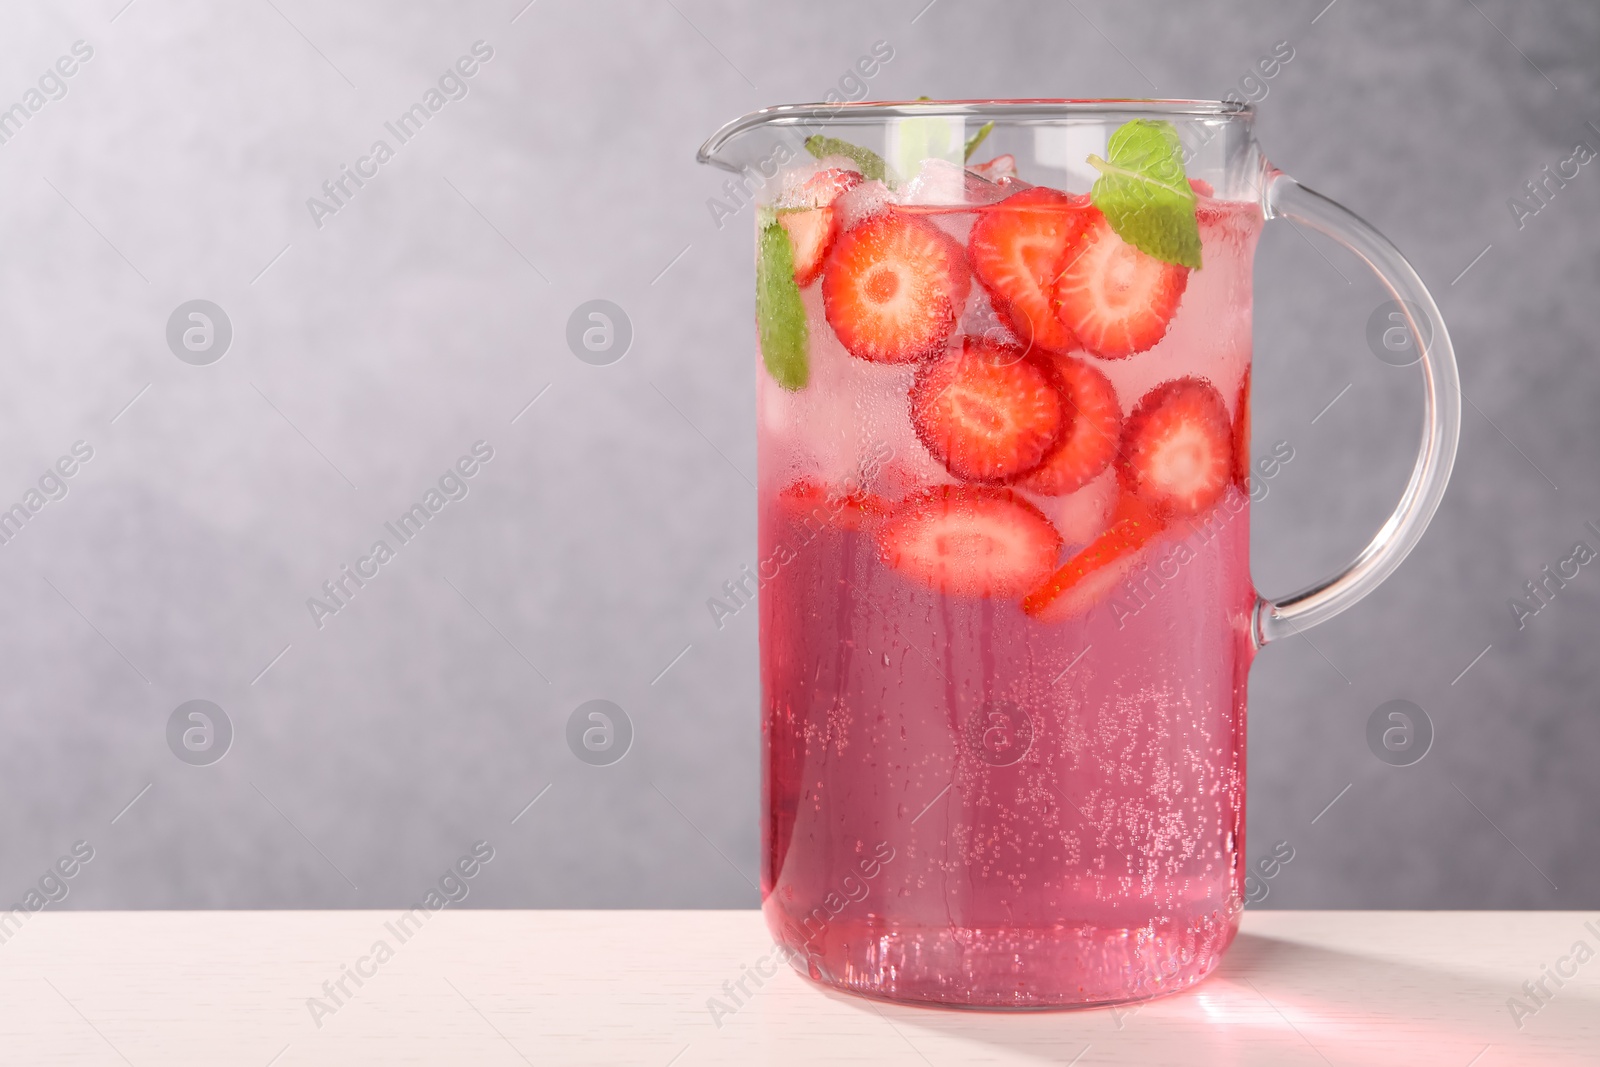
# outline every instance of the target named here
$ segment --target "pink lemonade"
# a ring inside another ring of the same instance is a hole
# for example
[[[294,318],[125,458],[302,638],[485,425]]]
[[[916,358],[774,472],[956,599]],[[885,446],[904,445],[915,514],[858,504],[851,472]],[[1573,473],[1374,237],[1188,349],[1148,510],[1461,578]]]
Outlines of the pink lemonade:
[[[1200,268],[1170,264],[1121,240],[1089,197],[1028,186],[1003,159],[966,169],[956,204],[927,195],[921,178],[892,191],[837,158],[798,167],[759,224],[790,239],[773,254],[793,273],[805,324],[796,366],[768,360],[759,374],[759,555],[764,768],[762,893],[770,931],[811,979],[892,1000],[1005,1008],[1043,1008],[1137,1000],[1181,989],[1209,974],[1236,931],[1242,906],[1246,677],[1255,646],[1248,546],[1248,389],[1252,252],[1263,217],[1256,204],[1217,200],[1195,183]]]

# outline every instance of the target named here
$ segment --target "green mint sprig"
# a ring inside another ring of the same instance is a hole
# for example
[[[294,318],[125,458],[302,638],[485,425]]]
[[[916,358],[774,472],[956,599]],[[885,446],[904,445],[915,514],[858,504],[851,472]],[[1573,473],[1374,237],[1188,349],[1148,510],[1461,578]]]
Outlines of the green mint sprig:
[[[963,160],[969,161],[976,150],[993,130],[995,124],[992,120],[985,123],[965,141]]]
[[[1087,161],[1101,172],[1089,195],[1120,238],[1147,254],[1164,261],[1196,269],[1201,268],[1201,244],[1196,217],[1196,196],[1185,175],[1181,145],[1174,126],[1167,121],[1139,119],[1122,124],[1109,139],[1106,160],[1091,154]]]
[[[863,177],[868,180],[885,181],[887,172],[886,165],[882,157],[870,150],[843,140],[818,134],[807,138],[804,143],[807,150],[818,160],[831,156],[840,156],[850,159],[859,169]]]
[[[807,384],[809,373],[808,347],[809,338],[805,309],[795,280],[792,245],[786,229],[775,218],[763,222],[758,239],[757,284],[757,314],[759,342],[765,366],[776,382],[787,391],[798,391]]]

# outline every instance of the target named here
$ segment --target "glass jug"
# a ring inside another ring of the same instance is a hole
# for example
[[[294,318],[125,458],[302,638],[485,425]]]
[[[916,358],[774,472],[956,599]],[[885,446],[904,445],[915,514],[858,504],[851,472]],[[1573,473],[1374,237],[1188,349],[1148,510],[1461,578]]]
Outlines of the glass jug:
[[[813,980],[880,999],[987,1008],[1045,1008],[1133,1001],[1180,990],[1206,977],[1236,933],[1243,904],[1246,672],[1261,645],[1329,619],[1373,590],[1415,546],[1444,493],[1458,438],[1459,392],[1451,343],[1434,301],[1398,250],[1359,218],[1271,167],[1254,141],[1249,105],[1207,101],[1022,101],[785,105],[734,120],[703,145],[698,159],[734,172],[723,211],[754,207],[757,242],[759,568],[763,780],[762,907],[783,955]],[[1249,498],[1283,456],[1250,457],[1251,257],[1262,224],[1281,215],[1339,240],[1378,272],[1419,350],[1425,407],[1421,451],[1398,508],[1346,570],[1290,597],[1260,598],[1249,577]]]

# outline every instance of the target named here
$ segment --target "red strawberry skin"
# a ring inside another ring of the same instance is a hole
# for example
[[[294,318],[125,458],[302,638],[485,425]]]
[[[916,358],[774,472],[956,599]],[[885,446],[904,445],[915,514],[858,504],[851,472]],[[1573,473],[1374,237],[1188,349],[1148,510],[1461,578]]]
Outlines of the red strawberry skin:
[[[799,187],[798,197],[805,205],[813,208],[830,206],[838,197],[861,183],[863,178],[859,172],[838,168],[827,168],[811,176]]]
[[[1053,288],[1070,251],[1081,239],[1092,217],[1086,197],[1068,195],[1049,188],[1033,187],[1016,193],[980,212],[969,237],[968,249],[973,272],[991,296],[997,311],[1007,320],[1025,345],[1066,353],[1077,347],[1077,340],[1053,310]]]
[[[1081,615],[1097,604],[1133,569],[1144,547],[1164,530],[1164,522],[1137,498],[1125,493],[1120,499],[1111,524],[1094,540],[1071,558],[1045,582],[1025,596],[1022,602],[1024,612],[1042,622],[1056,622]]]
[[[813,175],[800,185],[788,202],[797,201],[804,206],[779,209],[777,218],[789,235],[793,249],[794,275],[797,285],[804,288],[820,275],[826,256],[839,232],[838,214],[831,205],[841,195],[861,183],[862,177],[858,172],[837,168],[827,168]]]
[[[1009,153],[997,156],[983,163],[969,163],[965,169],[991,182],[1002,185],[1017,179],[1017,165],[1015,157]]]
[[[1247,367],[1241,386],[1236,406],[1233,426],[1234,476],[1239,488],[1248,494],[1249,490],[1248,480],[1250,473],[1250,417],[1251,373]]]
[[[970,275],[961,246],[930,222],[910,214],[891,210],[871,217],[838,237],[825,263],[822,289],[826,319],[841,343],[854,356],[874,363],[917,363],[942,352],[965,305],[970,288]]]
[[[890,511],[889,502],[866,490],[846,491],[841,489],[831,490],[819,482],[808,478],[802,478],[782,489],[779,498],[785,509],[797,521],[809,520],[816,525],[854,532],[866,529]]]
[[[1098,211],[1093,211],[1082,240],[1068,252],[1053,294],[1059,319],[1091,354],[1106,359],[1123,358],[1150,349],[1164,337],[1180,303],[1188,278],[1188,268],[1156,259],[1121,240]]]
[[[1145,395],[1125,424],[1116,461],[1120,485],[1164,518],[1195,516],[1207,510],[1216,502],[1235,475],[1234,428],[1221,397],[1210,383],[1194,377],[1182,377],[1161,384]]]
[[[1053,371],[1041,361],[1026,357],[1021,350],[969,337],[960,350],[952,350],[921,367],[909,393],[909,406],[913,426],[924,445],[953,474],[968,481],[1005,482],[1039,465],[1054,449],[1072,421]]]
[[[803,288],[810,284],[821,272],[826,255],[836,237],[839,228],[836,212],[831,206],[805,209],[779,211],[778,220],[788,233],[793,250],[794,278],[797,285]]]
[[[1017,598],[1044,581],[1054,568],[1062,546],[1059,534],[1039,510],[1010,490],[998,487],[945,485],[934,487],[907,499],[874,531],[880,555],[887,565],[942,594],[963,597]]]
[[[1122,425],[1122,412],[1113,387],[1104,374],[1082,359],[1057,355],[1049,358],[1055,371],[1070,418],[1068,427],[1055,448],[1040,466],[1019,480],[1017,487],[1044,495],[1059,496],[1074,492],[1093,479],[1110,464],[1117,452]]]

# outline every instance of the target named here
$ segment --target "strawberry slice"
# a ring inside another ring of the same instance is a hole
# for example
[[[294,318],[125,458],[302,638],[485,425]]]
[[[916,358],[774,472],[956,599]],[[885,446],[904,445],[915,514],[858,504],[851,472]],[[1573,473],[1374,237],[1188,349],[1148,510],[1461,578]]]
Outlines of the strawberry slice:
[[[1016,193],[981,212],[972,229],[968,247],[972,269],[1020,338],[1044,349],[1066,352],[1078,346],[1073,335],[1052,309],[1052,285],[1063,268],[1068,253],[1081,238],[1090,218],[1087,198],[1070,196],[1046,187],[1033,187]]]
[[[1130,494],[1122,494],[1111,523],[1098,537],[1070,559],[1045,582],[1027,595],[1022,602],[1024,612],[1042,622],[1055,622],[1080,615],[1098,603],[1134,568],[1144,547],[1163,530],[1163,523],[1147,506]]]
[[[806,520],[840,530],[853,532],[862,530],[889,512],[891,506],[883,498],[864,490],[849,492],[827,487],[811,478],[802,478],[780,490],[779,499],[790,516],[797,521]]]
[[[789,235],[793,250],[794,280],[799,287],[803,288],[810,284],[821,272],[826,254],[838,233],[839,226],[835,210],[831,207],[779,211],[777,218]]]
[[[875,532],[880,555],[886,564],[945,595],[977,597],[1017,597],[1042,583],[1054,567],[1062,545],[1059,534],[1037,508],[1008,489],[984,486],[939,485],[907,499]]]
[[[839,236],[826,260],[822,287],[825,315],[837,338],[852,355],[873,363],[920,362],[942,351],[966,302],[971,280],[960,246],[930,222],[892,209],[871,217]]]
[[[1016,180],[1018,174],[1016,160],[1012,154],[1003,154],[983,163],[968,163],[966,169],[994,183],[1003,184]]]
[[[1054,291],[1057,315],[1089,352],[1103,359],[1117,359],[1148,350],[1163,338],[1183,296],[1189,268],[1159,260],[1122,241],[1104,217],[1095,211],[1081,242],[1069,250]]]
[[[1100,371],[1083,360],[1055,354],[1051,359],[1070,418],[1069,426],[1054,450],[1038,468],[1019,480],[1018,487],[1045,495],[1060,496],[1074,492],[1094,478],[1111,462],[1117,451],[1122,421],[1121,409],[1111,383]]]
[[[1233,426],[1234,478],[1241,490],[1249,494],[1250,456],[1250,410],[1251,376],[1250,369],[1247,368],[1241,386],[1236,406]]]
[[[1234,476],[1233,428],[1222,399],[1211,384],[1195,377],[1183,377],[1160,384],[1143,397],[1125,425],[1117,461],[1120,484],[1162,517],[1193,516],[1211,508]]]
[[[1026,357],[1020,349],[968,336],[961,350],[953,350],[924,366],[918,373],[909,393],[911,421],[924,446],[956,476],[968,481],[1005,482],[1039,465],[1054,448],[1072,419],[1052,371],[1039,361]]]
[[[805,206],[813,208],[829,207],[841,195],[863,182],[863,176],[857,171],[840,168],[827,168],[816,173],[801,184],[796,192],[795,199]]]
[[[780,208],[777,216],[790,238],[793,249],[794,277],[797,285],[803,288],[811,283],[821,272],[825,257],[840,229],[838,213],[831,205],[838,197],[861,183],[862,177],[858,172],[837,168],[828,168],[813,175],[788,197],[785,202],[798,201],[804,207]]]

